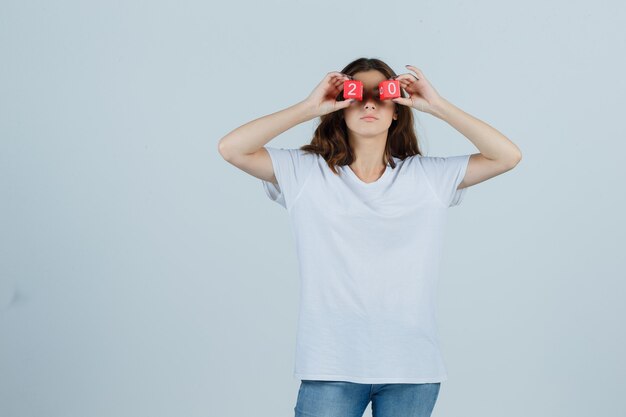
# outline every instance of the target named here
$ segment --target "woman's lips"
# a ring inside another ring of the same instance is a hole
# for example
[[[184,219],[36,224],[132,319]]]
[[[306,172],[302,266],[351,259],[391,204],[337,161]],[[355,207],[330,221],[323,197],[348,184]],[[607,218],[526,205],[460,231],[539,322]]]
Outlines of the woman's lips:
[[[379,120],[376,117],[372,116],[364,116],[366,117],[362,117],[361,120],[370,121]]]

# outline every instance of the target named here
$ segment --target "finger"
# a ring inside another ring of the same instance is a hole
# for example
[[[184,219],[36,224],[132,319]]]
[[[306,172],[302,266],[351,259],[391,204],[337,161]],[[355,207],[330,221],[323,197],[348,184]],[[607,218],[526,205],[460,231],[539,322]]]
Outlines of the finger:
[[[412,105],[412,100],[409,98],[401,97],[397,97],[397,98],[390,99],[395,103],[411,107]]]
[[[333,85],[336,87],[342,86],[344,82],[344,80],[342,79],[338,79],[333,81]]]
[[[419,81],[419,77],[418,77],[413,74],[407,73],[408,74],[403,74],[399,75],[397,79],[401,81],[405,81],[414,82]]]
[[[405,90],[409,90],[414,89],[414,87],[415,81],[400,81],[400,87]]]
[[[349,99],[351,100],[336,101],[335,109],[340,110],[348,107],[356,100],[352,99]]]
[[[344,82],[348,80],[347,79],[341,78],[335,78],[337,79],[333,79],[329,80],[329,84],[331,88],[338,91],[342,91]]]
[[[327,77],[332,78],[349,79],[351,77],[346,74],[339,72],[335,71],[333,72],[329,72],[327,75]]]
[[[340,84],[335,86],[334,86],[332,91],[334,95],[335,95],[339,94],[343,92],[343,83]]]
[[[406,65],[406,67],[418,74],[421,74],[422,73],[420,69],[414,66],[410,65]]]
[[[327,91],[332,91],[337,92],[341,91],[341,87],[344,81],[343,79],[333,77],[325,81]]]
[[[343,74],[339,72],[330,72],[324,77],[323,84],[324,82],[331,85],[337,80],[341,80],[342,81],[347,78],[345,78],[345,74]]]
[[[343,86],[345,81],[351,80],[354,79],[350,76],[346,74],[342,74],[343,76],[343,78],[341,78],[337,79],[337,85],[340,91],[343,91]]]
[[[403,74],[398,77],[399,80],[404,80],[408,81],[413,82],[419,81],[420,78],[413,74],[407,73],[408,74]]]
[[[418,68],[413,66],[407,65],[408,66],[405,66],[417,74],[413,76],[415,76],[419,81],[420,78],[424,78],[422,71]],[[413,75],[412,73],[411,75]]]

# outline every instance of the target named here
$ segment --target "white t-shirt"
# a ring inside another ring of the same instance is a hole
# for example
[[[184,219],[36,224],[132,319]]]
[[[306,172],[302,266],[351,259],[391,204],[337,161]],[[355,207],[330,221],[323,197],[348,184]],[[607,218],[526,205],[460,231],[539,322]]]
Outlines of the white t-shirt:
[[[295,379],[330,380],[372,384],[442,382],[448,378],[439,347],[436,320],[436,292],[440,260],[448,207],[460,204],[467,189],[456,190],[464,176],[470,155],[443,157],[412,156],[404,159],[395,158],[396,168],[388,164],[382,177],[372,183],[364,183],[347,165],[338,167],[339,176],[332,172],[323,157],[296,149],[267,147],[278,184],[262,181],[266,195],[287,209],[296,245],[300,278],[300,300],[294,375]]]

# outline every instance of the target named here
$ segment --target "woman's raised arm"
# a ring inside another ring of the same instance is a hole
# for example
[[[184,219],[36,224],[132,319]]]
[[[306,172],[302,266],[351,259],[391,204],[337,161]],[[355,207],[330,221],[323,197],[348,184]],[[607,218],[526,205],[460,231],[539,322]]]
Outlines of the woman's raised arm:
[[[218,142],[218,151],[225,160],[255,177],[268,181],[276,182],[270,157],[263,147],[273,138],[296,125],[328,113],[345,108],[351,104],[351,100],[338,101],[334,98],[343,90],[343,82],[350,77],[339,72],[329,72],[305,100],[277,112],[253,120],[231,131]]]

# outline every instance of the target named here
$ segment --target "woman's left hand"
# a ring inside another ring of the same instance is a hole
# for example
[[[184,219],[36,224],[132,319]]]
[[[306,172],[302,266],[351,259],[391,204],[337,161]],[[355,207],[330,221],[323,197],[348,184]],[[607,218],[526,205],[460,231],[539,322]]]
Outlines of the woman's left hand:
[[[411,73],[401,74],[395,77],[399,82],[401,87],[409,94],[409,98],[401,97],[392,99],[393,102],[411,107],[423,112],[434,114],[436,106],[442,102],[442,98],[435,89],[424,76],[420,69],[410,65],[405,66],[416,74]]]

